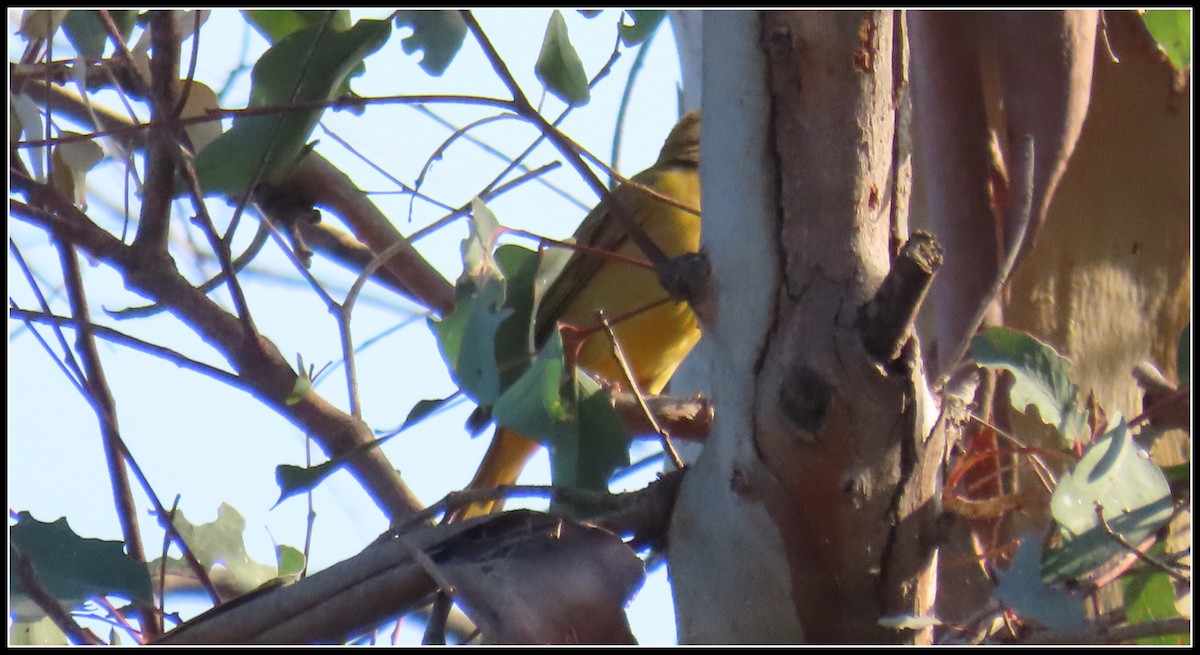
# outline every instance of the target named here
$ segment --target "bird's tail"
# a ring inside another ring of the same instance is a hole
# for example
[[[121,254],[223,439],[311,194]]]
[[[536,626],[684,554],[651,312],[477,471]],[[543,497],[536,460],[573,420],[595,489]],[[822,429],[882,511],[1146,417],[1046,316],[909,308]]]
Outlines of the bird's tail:
[[[510,430],[497,428],[490,445],[468,489],[490,488],[499,485],[513,484],[528,461],[537,451],[539,444]],[[503,505],[503,500],[476,502],[463,510],[459,516],[463,519],[470,518],[500,511]]]

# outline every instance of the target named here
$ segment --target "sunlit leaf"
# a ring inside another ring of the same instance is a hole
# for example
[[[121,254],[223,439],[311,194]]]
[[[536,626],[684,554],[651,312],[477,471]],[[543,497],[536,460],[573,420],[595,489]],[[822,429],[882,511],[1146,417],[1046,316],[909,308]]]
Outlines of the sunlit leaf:
[[[1191,9],[1160,9],[1158,10],[1146,10],[1142,13],[1146,27],[1165,53],[1173,66],[1180,70],[1190,67],[1191,61],[1190,45],[1191,35]]]
[[[187,93],[186,102],[180,115],[181,119],[193,118],[207,115],[211,112],[219,109],[219,102],[216,94],[209,86],[194,80],[187,86]],[[185,125],[185,131],[193,147],[193,153],[199,153],[222,134],[222,121],[218,118],[213,120]]]
[[[1176,596],[1171,579],[1163,570],[1147,574],[1126,576],[1121,583],[1127,622],[1133,624],[1180,616],[1175,606]],[[1138,640],[1138,645],[1185,645],[1185,634],[1148,637]],[[1158,544],[1150,552],[1150,556],[1161,557],[1164,551],[1163,544]]]
[[[465,39],[467,27],[458,11],[450,10],[412,10],[407,9],[397,11],[395,17],[397,27],[407,26],[412,28],[413,33],[402,40],[402,48],[408,55],[420,50],[424,53],[420,66],[430,75],[441,76],[459,51]]]
[[[277,545],[276,550],[277,572],[278,577],[291,581],[297,579],[305,566],[305,558],[303,552],[294,547],[285,545]]]
[[[1010,395],[1013,407],[1023,412],[1030,404],[1036,408],[1042,421],[1057,428],[1064,439],[1075,441],[1085,436],[1086,418],[1078,403],[1078,388],[1069,378],[1069,362],[1050,347],[1027,334],[1003,328],[991,328],[971,339],[970,356],[982,366],[1007,370],[1013,374],[1014,382]]]
[[[1117,426],[1090,447],[1072,471],[1061,478],[1051,498],[1050,507],[1055,519],[1066,530],[1065,537],[1077,536],[1099,525],[1097,506],[1103,507],[1103,518],[1110,521],[1170,497],[1170,488],[1160,468],[1151,461],[1148,454],[1135,443],[1127,424],[1121,421]],[[1121,534],[1129,541],[1136,543],[1147,537],[1156,527]]]
[[[68,14],[70,10],[48,9],[41,10],[26,10],[22,14],[18,33],[27,40],[51,38]]]
[[[14,117],[19,124],[26,140],[41,140],[45,138],[44,125],[39,108],[32,98],[24,94],[10,95],[10,116]],[[35,180],[45,180],[45,170],[47,146],[40,146],[29,149],[28,157]]]
[[[76,206],[85,211],[87,207],[87,192],[86,177],[88,172],[103,159],[104,153],[100,146],[91,140],[62,142],[52,149],[53,168],[52,173],[52,184],[65,196],[72,198]]]
[[[488,277],[501,275],[491,251],[501,230],[498,220],[482,200],[477,197],[471,200],[472,210],[469,221],[470,231],[461,248],[464,267],[463,275],[479,280]]]
[[[312,389],[312,380],[310,379],[306,370],[302,369],[296,379],[292,390],[285,400],[285,404],[290,406],[300,402],[305,394]]]
[[[266,39],[273,44],[302,29],[321,25],[332,11],[333,16],[329,26],[333,29],[342,30],[350,28],[352,23],[349,10],[294,10],[271,9],[267,10],[241,10],[248,23]]]
[[[556,10],[552,14],[546,30],[542,48],[535,66],[535,74],[551,93],[571,106],[583,106],[591,99],[587,76],[581,60],[570,41],[565,20],[560,11]]]
[[[61,631],[50,617],[44,617],[38,620],[30,621],[15,620],[9,628],[9,646],[65,646],[71,644],[65,634]]]
[[[1072,471],[1061,478],[1050,500],[1051,513],[1062,528],[1063,544],[1050,552],[1045,561],[1045,575],[1054,580],[1079,578],[1125,552],[1125,548],[1104,530],[1097,513],[1097,506],[1104,508],[1102,514],[1111,529],[1132,544],[1139,544],[1170,519],[1172,507],[1169,485],[1161,470],[1133,440],[1127,424],[1119,421],[1117,426],[1090,447]]]
[[[237,510],[226,503],[222,503],[218,509],[217,519],[206,524],[193,524],[186,519],[182,511],[175,512],[173,524],[198,560],[209,570],[220,563],[231,575],[234,586],[240,592],[248,591],[278,576],[278,566],[263,564],[251,559],[246,551],[244,542],[245,520]]]
[[[642,43],[658,28],[666,14],[666,10],[627,10],[627,13],[632,20],[632,24],[627,24],[623,22],[620,26],[620,37],[624,45],[628,47]]]

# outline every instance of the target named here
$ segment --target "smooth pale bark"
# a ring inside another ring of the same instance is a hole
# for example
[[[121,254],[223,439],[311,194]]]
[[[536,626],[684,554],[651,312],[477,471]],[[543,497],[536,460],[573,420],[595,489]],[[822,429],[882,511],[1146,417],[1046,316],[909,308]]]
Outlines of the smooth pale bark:
[[[896,633],[878,625],[884,615],[926,613],[932,601],[936,555],[932,545],[933,505],[942,453],[941,443],[927,442],[932,414],[915,339],[895,362],[876,362],[863,348],[858,314],[888,272],[894,237],[905,223],[907,161],[894,136],[903,94],[893,70],[893,14],[889,12],[731,12],[704,15],[704,243],[712,259],[715,305],[693,363],[707,381],[717,412],[710,440],[683,485],[672,523],[669,554],[681,643],[881,642],[925,639],[927,632]]]

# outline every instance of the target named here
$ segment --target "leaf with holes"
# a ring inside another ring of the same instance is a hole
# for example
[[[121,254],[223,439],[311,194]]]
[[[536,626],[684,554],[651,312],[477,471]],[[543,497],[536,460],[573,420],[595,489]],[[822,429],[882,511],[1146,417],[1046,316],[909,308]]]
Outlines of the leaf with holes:
[[[1063,438],[1073,442],[1086,435],[1086,416],[1079,406],[1077,386],[1069,379],[1070,362],[1049,346],[1026,334],[1003,328],[991,328],[972,338],[969,354],[980,366],[1008,370],[1014,375],[1014,382],[1010,395],[1012,406],[1021,412],[1031,405],[1035,407],[1042,421],[1057,428]]]
[[[632,24],[621,23],[619,30],[622,43],[628,47],[639,44],[647,40],[659,26],[666,14],[665,10],[626,10],[632,20]]]
[[[75,608],[88,598],[95,596],[119,595],[150,605],[154,602],[149,575],[146,567],[125,555],[123,542],[84,538],[71,529],[64,517],[50,524],[38,521],[27,512],[19,512],[16,523],[9,527],[11,569],[13,550],[18,551],[28,560],[42,584],[57,601],[66,608]],[[30,600],[21,586],[20,578],[14,571],[10,578],[10,612],[17,621],[37,620],[44,615],[39,607]]]
[[[402,48],[408,55],[420,50],[424,53],[420,65],[429,75],[442,76],[461,48],[468,28],[457,10],[398,10],[395,15],[396,27],[412,27],[413,33],[402,40]]]

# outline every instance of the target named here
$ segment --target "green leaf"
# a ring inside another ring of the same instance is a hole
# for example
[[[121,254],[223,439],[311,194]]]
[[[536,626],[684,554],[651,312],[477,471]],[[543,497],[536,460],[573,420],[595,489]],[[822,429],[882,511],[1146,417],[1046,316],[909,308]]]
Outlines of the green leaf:
[[[535,66],[535,72],[538,79],[544,84],[548,91],[571,106],[583,106],[590,100],[590,90],[588,86],[588,80],[581,61],[570,41],[565,20],[560,11],[555,10],[549,20],[542,48]]]
[[[544,444],[568,437],[564,436],[574,428],[568,423],[571,413],[570,400],[563,397],[562,380],[564,368],[562,340],[557,333],[552,335],[524,374],[511,384],[496,401],[492,412],[498,425],[512,430]]]
[[[429,75],[441,76],[459,51],[465,39],[467,27],[458,11],[450,10],[398,10],[395,15],[396,27],[409,26],[414,32],[402,40],[402,48],[406,54],[411,54],[421,49],[424,55],[420,65]]]
[[[303,552],[291,546],[283,545],[276,546],[277,571],[278,577],[289,581],[295,581],[303,571],[305,567],[305,558]]]
[[[1190,45],[1191,33],[1191,11],[1187,9],[1145,10],[1142,15],[1147,29],[1156,40],[1174,67],[1179,70],[1190,67],[1191,61]]]
[[[22,14],[18,33],[27,40],[51,38],[69,13],[69,10],[56,9],[52,10],[25,10]]]
[[[44,617],[39,620],[31,621],[15,620],[9,630],[9,646],[65,646],[71,644],[66,636],[57,626],[50,617]]]
[[[285,405],[291,406],[299,402],[303,398],[304,394],[312,389],[312,380],[309,378],[308,371],[301,368],[300,373],[298,374],[292,390],[285,399]]]
[[[1022,412],[1031,404],[1036,408],[1042,421],[1057,428],[1062,437],[1070,441],[1077,441],[1086,435],[1086,418],[1078,403],[1078,388],[1069,378],[1069,362],[1050,347],[1027,334],[1003,328],[991,328],[972,338],[969,354],[981,366],[1009,370],[1015,379],[1010,395],[1012,406]]]
[[[658,28],[666,14],[666,10],[626,10],[633,22],[632,26],[622,22],[619,28],[620,38],[625,46],[630,47],[642,43]]]
[[[1084,611],[1082,602],[1059,590],[1047,585],[1043,582],[1040,563],[1042,549],[1036,535],[1027,535],[1021,539],[1012,564],[1007,571],[997,571],[998,583],[993,593],[995,598],[1003,605],[1013,610],[1024,619],[1032,619],[1051,629],[1065,630],[1081,628],[1084,624]]]
[[[19,512],[17,522],[9,528],[10,551],[15,548],[27,558],[45,588],[64,607],[75,608],[88,598],[95,596],[118,595],[149,605],[154,603],[148,570],[125,554],[123,542],[84,538],[73,532],[64,517],[50,524],[37,521],[27,512]],[[21,589],[19,576],[13,574],[10,578],[11,613],[20,621],[40,618],[43,614]]]
[[[102,148],[92,140],[62,143],[52,148],[53,166],[51,180],[56,189],[64,196],[72,198],[75,205],[86,212],[87,206],[87,192],[86,177],[88,172],[103,159],[104,154]],[[68,131],[63,134],[73,134]]]
[[[1049,579],[1062,580],[1079,578],[1124,552],[1124,547],[1104,531],[1096,514],[1097,503],[1103,508],[1103,515],[1110,528],[1129,543],[1139,544],[1171,518],[1172,506],[1169,485],[1161,470],[1134,441],[1126,423],[1119,420],[1118,425],[1090,447],[1072,471],[1061,478],[1051,498],[1050,510],[1062,529],[1063,543],[1046,557],[1045,572]]]
[[[423,420],[443,406],[454,397],[453,395],[449,397],[441,399],[425,399],[418,401],[410,411],[400,428],[402,430],[418,423]]]
[[[69,12],[63,22],[62,27],[69,41],[80,56],[95,60],[101,59],[110,36],[100,17],[100,10],[88,10],[76,9]],[[109,10],[109,14],[127,44],[137,20],[138,11],[134,10]]]
[[[1170,497],[1170,489],[1161,469],[1149,459],[1149,455],[1134,442],[1127,424],[1122,421],[1088,449],[1072,471],[1061,478],[1051,498],[1050,507],[1055,520],[1064,528],[1066,537],[1077,536],[1099,525],[1096,509],[1097,504],[1103,507],[1103,517],[1108,521]],[[1158,526],[1122,534],[1130,543],[1138,543],[1148,536]]]
[[[499,247],[495,253],[495,259],[506,280],[505,307],[512,312],[498,327],[496,335],[496,356],[501,376],[501,385],[507,388],[527,369],[532,358],[532,334],[534,318],[534,286],[540,258],[536,252],[516,245],[507,244]]]
[[[1179,616],[1176,606],[1176,595],[1171,579],[1165,572],[1155,571],[1148,575],[1127,575],[1122,580],[1122,590],[1126,612],[1126,621],[1131,624],[1142,623]],[[1182,632],[1180,635],[1164,635],[1139,639],[1137,643],[1141,645],[1181,645],[1185,643]],[[1160,558],[1165,550],[1164,544],[1159,543],[1148,554]]]
[[[616,470],[629,466],[628,438],[605,390],[591,377],[578,370],[563,388],[563,345],[559,334],[554,331],[527,371],[507,389],[495,403],[493,414],[498,424],[546,445],[550,449],[552,482],[557,487],[583,488],[602,491],[608,489],[608,480]],[[565,509],[556,505],[555,511]]]
[[[367,56],[382,47],[392,32],[388,21],[362,20],[347,30],[304,28],[291,34],[270,48],[253,67],[250,106],[254,108],[285,107],[294,103],[329,102],[339,96],[349,76]],[[209,144],[196,158],[195,165],[205,195],[221,194],[232,195],[244,192],[264,160],[262,181],[267,181],[285,172],[300,156],[325,108],[291,110],[284,114],[248,115],[236,117],[232,128]]]
[[[454,380],[463,391],[480,405],[491,405],[501,393],[500,377],[495,354],[495,336],[498,327],[511,312],[503,306],[505,287],[503,278],[496,276],[483,279],[479,288],[471,289],[477,282],[461,280],[454,311],[442,320],[429,319],[429,323]]]
[[[629,467],[629,439],[624,427],[612,406],[608,393],[591,377],[576,368],[575,379],[580,428],[578,434],[577,459],[573,462],[559,453],[564,465],[571,470],[570,477],[563,480],[563,485],[602,491],[608,490],[608,482],[615,471]],[[551,450],[552,460],[555,456],[554,448],[560,448],[556,443]]]
[[[263,564],[252,560],[246,552],[244,543],[245,519],[236,509],[223,502],[218,509],[217,518],[212,522],[196,525],[188,522],[181,510],[175,513],[173,524],[198,560],[208,570],[212,570],[215,565],[220,564],[231,574],[234,588],[240,592],[249,591],[278,576],[278,566]]]
[[[281,464],[276,467],[276,482],[280,490],[280,494],[274,506],[277,506],[288,498],[314,489],[318,484],[337,471],[345,461],[345,458],[337,458],[309,467],[304,467],[287,464]]]
[[[1114,557],[1128,552],[1098,525],[1050,550],[1044,560],[1043,569],[1045,580],[1053,582],[1079,579],[1105,564]],[[1162,525],[1164,516],[1169,516],[1172,510],[1171,498],[1164,499],[1106,521],[1115,532],[1120,534],[1147,533]]]
[[[276,43],[290,35],[303,29],[321,25],[331,11],[334,15],[330,25],[332,29],[342,30],[349,29],[352,24],[349,10],[290,10],[273,9],[269,10],[243,10],[242,14],[250,25],[272,44]]]

